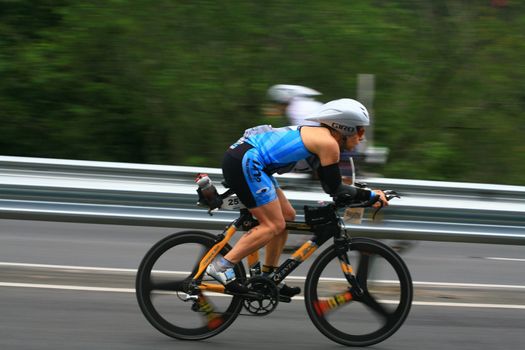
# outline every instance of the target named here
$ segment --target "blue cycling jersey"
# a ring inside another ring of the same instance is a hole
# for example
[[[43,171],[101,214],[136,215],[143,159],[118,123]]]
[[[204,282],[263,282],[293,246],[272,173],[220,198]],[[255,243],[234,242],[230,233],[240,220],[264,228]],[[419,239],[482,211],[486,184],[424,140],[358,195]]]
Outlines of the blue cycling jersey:
[[[272,174],[277,173],[282,174],[294,170],[309,170],[316,169],[319,164],[319,160],[317,156],[306,149],[300,134],[300,127],[294,126],[274,128],[269,125],[262,125],[247,130],[241,138],[230,147],[223,162],[223,174],[225,179],[246,206],[250,208],[262,206],[278,198],[276,190],[279,186]]]
[[[299,161],[309,158],[315,157],[315,155],[306,149],[300,134],[300,127],[296,126],[291,126],[278,128],[274,128],[269,125],[263,125],[247,129],[242,137],[234,144],[230,148],[232,149],[245,142],[249,144],[255,148],[266,172],[270,174],[277,173],[281,174],[291,171]]]

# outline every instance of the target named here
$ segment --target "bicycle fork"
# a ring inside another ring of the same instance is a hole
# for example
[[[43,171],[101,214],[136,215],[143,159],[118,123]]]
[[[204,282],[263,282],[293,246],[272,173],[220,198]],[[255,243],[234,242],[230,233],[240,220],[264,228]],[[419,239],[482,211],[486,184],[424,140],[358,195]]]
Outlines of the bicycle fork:
[[[348,244],[346,239],[336,239],[335,242],[341,269],[350,286],[345,292],[339,293],[326,299],[316,301],[314,305],[316,311],[319,316],[324,315],[355,300],[354,296],[357,297],[361,297],[364,292],[359,283],[355,275],[347,253],[348,249]]]

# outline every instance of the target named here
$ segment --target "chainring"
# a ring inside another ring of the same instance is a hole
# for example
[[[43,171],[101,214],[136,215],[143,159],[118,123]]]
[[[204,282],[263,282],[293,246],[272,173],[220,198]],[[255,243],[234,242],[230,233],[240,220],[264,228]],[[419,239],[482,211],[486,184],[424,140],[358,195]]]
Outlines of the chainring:
[[[256,276],[247,280],[245,285],[255,293],[260,294],[260,298],[244,298],[243,304],[246,310],[250,313],[257,316],[262,316],[267,315],[274,311],[279,302],[279,292],[275,283],[267,277]]]

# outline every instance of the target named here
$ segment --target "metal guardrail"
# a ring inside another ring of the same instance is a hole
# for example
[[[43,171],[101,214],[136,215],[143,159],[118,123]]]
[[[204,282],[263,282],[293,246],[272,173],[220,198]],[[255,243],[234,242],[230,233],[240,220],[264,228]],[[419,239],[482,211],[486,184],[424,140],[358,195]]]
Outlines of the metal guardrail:
[[[210,218],[205,210],[195,207],[196,195],[193,179],[198,172],[206,172],[218,183],[221,179],[220,169],[207,168],[84,161],[17,157],[0,157],[0,218],[153,226],[221,229],[237,216],[235,212],[220,211]],[[378,222],[372,222],[367,214],[362,225],[349,227],[355,235],[380,238],[508,244],[525,244],[525,187],[396,179],[368,178],[363,180],[373,187],[394,189],[403,194],[403,198],[392,203],[387,209],[382,211]],[[291,202],[301,215],[303,205],[314,205],[320,201],[329,201],[330,197],[322,192],[318,184],[304,175],[288,174],[278,177]]]

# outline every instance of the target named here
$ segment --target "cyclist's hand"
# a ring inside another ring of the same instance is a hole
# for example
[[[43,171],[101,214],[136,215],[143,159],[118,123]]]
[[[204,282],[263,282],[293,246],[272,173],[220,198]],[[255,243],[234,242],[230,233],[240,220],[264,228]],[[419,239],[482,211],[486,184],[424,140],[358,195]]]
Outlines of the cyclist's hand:
[[[379,198],[377,202],[373,205],[374,208],[378,208],[384,206],[388,206],[389,204],[384,192],[380,190],[372,190],[376,193],[375,194],[379,196]]]

